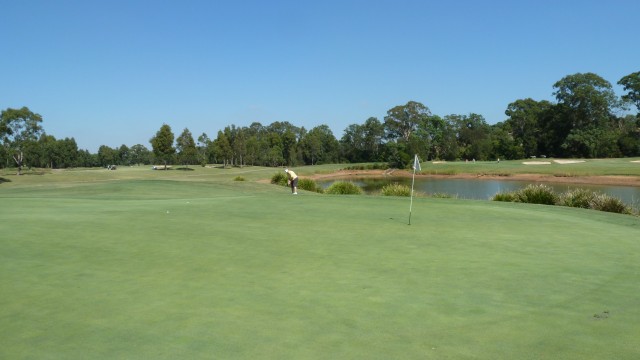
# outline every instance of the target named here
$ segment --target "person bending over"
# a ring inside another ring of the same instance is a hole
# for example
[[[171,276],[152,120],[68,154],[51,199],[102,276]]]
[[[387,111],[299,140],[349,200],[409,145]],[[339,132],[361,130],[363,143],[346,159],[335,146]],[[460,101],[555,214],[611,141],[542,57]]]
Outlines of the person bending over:
[[[294,171],[287,169],[284,170],[288,177],[288,182],[287,180],[288,185],[290,185],[292,190],[292,194],[297,195],[297,191],[298,177]]]

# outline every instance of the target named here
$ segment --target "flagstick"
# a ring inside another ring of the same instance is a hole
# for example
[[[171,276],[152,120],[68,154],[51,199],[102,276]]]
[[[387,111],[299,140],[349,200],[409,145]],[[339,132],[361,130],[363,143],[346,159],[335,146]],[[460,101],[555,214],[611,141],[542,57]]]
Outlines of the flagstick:
[[[414,165],[414,169],[412,179],[411,195],[410,206],[409,222],[408,225],[411,225],[411,221],[412,205],[412,201],[414,188],[415,176],[416,167]]]

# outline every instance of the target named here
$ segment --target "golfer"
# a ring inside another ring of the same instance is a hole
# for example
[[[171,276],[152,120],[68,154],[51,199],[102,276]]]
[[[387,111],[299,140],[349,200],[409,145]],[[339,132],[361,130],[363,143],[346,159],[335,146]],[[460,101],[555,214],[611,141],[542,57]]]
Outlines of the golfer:
[[[292,192],[293,195],[297,195],[297,191],[298,177],[294,171],[287,169],[284,170],[288,177],[288,179],[287,183],[291,186]]]

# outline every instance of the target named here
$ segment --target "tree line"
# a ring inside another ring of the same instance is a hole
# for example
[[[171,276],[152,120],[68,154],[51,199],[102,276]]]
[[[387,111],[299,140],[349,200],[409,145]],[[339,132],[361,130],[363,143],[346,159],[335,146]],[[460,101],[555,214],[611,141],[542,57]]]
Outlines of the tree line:
[[[579,73],[566,76],[553,85],[556,102],[519,99],[509,104],[505,110],[506,120],[490,126],[482,115],[474,113],[463,115],[454,114],[443,116],[432,114],[427,105],[414,101],[391,108],[382,120],[374,117],[347,126],[338,140],[327,125],[319,125],[309,130],[286,122],[276,122],[266,125],[257,122],[241,127],[230,125],[219,131],[213,140],[205,132],[196,138],[186,127],[176,138],[169,124],[164,124],[149,141],[150,148],[142,144],[112,148],[102,144],[95,154],[78,148],[74,138],[57,139],[45,132],[41,125],[42,117],[27,108],[2,110],[0,124],[1,146],[0,151],[0,167],[18,167],[18,173],[23,166],[53,168],[170,163],[187,165],[222,164],[226,166],[258,165],[262,166],[305,165],[346,162],[385,162],[394,167],[404,167],[411,163],[414,154],[425,160],[468,160],[519,159],[539,156],[581,158],[640,156],[640,113],[634,115],[627,113],[633,107],[640,111],[640,71],[622,77],[618,82],[626,93],[620,97],[616,96],[610,82],[593,73]]]

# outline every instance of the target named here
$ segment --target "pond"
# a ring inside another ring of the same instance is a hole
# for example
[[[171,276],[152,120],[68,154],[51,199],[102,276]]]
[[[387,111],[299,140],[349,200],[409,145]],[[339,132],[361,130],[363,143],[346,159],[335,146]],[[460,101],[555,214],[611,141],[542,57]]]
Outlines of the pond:
[[[525,187],[530,184],[536,184],[536,182],[528,181],[502,180],[450,179],[416,178],[413,190],[429,194],[440,193],[448,194],[463,199],[476,199],[487,200],[491,198],[497,193],[514,191]],[[636,207],[640,204],[640,187],[628,186],[597,185],[579,184],[564,184],[544,183],[558,193],[562,193],[572,189],[580,188],[602,193],[619,198],[628,205]],[[386,178],[353,178],[338,180],[318,181],[318,185],[325,189],[336,181],[349,181],[359,186],[368,194],[374,194],[380,191],[387,184],[397,183],[411,186],[412,179],[401,177],[388,177]]]

